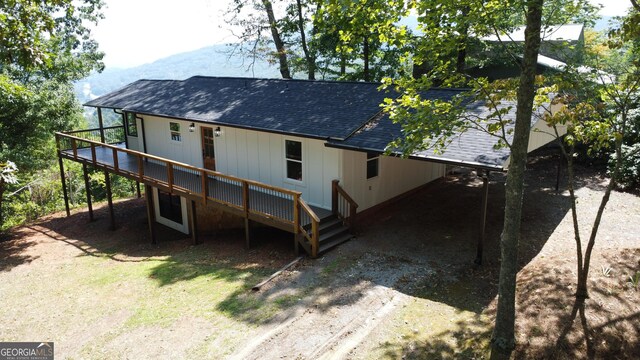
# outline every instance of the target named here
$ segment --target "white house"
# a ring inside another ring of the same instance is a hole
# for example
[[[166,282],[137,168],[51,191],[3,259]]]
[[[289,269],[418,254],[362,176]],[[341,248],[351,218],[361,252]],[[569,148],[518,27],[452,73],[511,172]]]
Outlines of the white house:
[[[287,229],[296,234],[297,242],[314,255],[323,250],[322,241],[338,243],[350,238],[341,224],[353,219],[356,205],[359,213],[388,202],[445,175],[447,165],[465,166],[487,171],[507,171],[509,149],[493,149],[498,140],[480,131],[468,131],[452,142],[443,154],[435,155],[427,151],[416,153],[408,158],[381,155],[390,141],[402,135],[400,126],[392,123],[379,109],[383,99],[395,95],[378,90],[378,83],[204,77],[193,77],[184,81],[140,80],[85,104],[100,110],[111,109],[123,115],[127,152],[120,147],[82,141],[80,131],[70,135],[58,134],[67,146],[60,149],[60,156],[135,179],[147,185],[154,195],[149,198],[150,218],[185,233],[197,234],[198,223],[209,222],[203,209],[212,206],[244,217],[247,228],[249,220]],[[258,197],[265,194],[274,199],[292,199],[282,214],[263,208]],[[449,98],[464,91],[453,89],[433,89],[423,95],[432,98]],[[530,150],[548,143],[552,137],[538,131],[532,132]],[[220,184],[227,184],[227,195],[214,193]],[[469,109],[481,116],[485,108]],[[103,150],[109,159],[99,160]],[[102,143],[107,142],[101,129]],[[198,205],[200,216],[195,215]]]

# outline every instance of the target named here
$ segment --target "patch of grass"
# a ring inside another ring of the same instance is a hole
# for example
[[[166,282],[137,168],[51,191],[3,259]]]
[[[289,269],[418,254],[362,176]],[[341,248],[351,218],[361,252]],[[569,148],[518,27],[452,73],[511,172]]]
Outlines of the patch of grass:
[[[274,316],[284,310],[289,309],[297,303],[303,296],[304,291],[293,294],[282,295],[271,299],[267,298],[264,294],[252,292],[248,290],[238,290],[216,305],[216,309],[230,317],[252,324],[263,324],[268,322],[274,318]]]
[[[488,358],[488,351],[491,334],[491,322],[484,316],[467,311],[461,311],[441,303],[436,303],[421,299],[414,299],[414,301],[407,305],[394,320],[393,331],[388,332],[387,340],[383,341],[377,349],[371,354],[377,358],[398,359],[477,359]],[[426,306],[430,311],[425,311]]]

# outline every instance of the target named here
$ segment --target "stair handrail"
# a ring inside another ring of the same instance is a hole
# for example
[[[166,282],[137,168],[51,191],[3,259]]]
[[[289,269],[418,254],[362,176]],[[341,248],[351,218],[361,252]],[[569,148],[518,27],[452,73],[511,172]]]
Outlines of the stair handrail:
[[[305,229],[302,223],[298,222],[298,231],[308,240],[311,245],[311,255],[313,258],[317,257],[319,248],[319,227],[320,219],[318,216],[304,200],[298,197],[298,203],[302,211],[307,214],[311,221],[311,227],[310,232]]]
[[[336,179],[332,181],[332,212],[346,223],[348,225],[353,227],[358,206],[356,201],[339,185],[339,180]]]

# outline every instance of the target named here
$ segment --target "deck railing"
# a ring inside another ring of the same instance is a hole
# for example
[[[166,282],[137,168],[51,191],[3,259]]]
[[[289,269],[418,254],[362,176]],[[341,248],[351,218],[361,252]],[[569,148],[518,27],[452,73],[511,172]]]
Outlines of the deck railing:
[[[59,156],[86,163],[147,184],[163,187],[169,191],[201,200],[205,204],[210,201],[227,206],[253,220],[281,224],[295,234],[304,236],[311,246],[312,257],[317,255],[319,238],[318,229],[320,219],[315,213],[301,198],[299,192],[273,186],[255,181],[240,178],[174,161],[156,156],[103,143],[93,139],[93,129],[81,132],[65,133],[55,133]],[[304,229],[306,224],[311,224],[311,232]],[[80,153],[86,154],[88,148],[91,154],[83,158]],[[105,153],[109,156],[98,156]],[[75,136],[80,133],[83,137]]]
[[[355,221],[355,217],[358,205],[351,197],[339,184],[339,180],[332,180],[332,212],[345,222],[348,226],[353,226]]]
[[[110,144],[125,143],[125,130],[123,125],[119,125],[117,126],[105,127],[101,129],[99,128],[80,130],[65,132],[65,134],[71,135],[79,138]],[[105,137],[103,142],[102,137]]]
[[[298,212],[300,217],[303,220],[298,224],[309,224],[311,225],[309,229],[304,228],[303,226],[299,226],[297,232],[301,234],[309,243],[311,245],[311,249],[310,253],[313,258],[317,257],[319,249],[319,229],[320,219],[303,199],[298,199],[299,209],[302,210]]]

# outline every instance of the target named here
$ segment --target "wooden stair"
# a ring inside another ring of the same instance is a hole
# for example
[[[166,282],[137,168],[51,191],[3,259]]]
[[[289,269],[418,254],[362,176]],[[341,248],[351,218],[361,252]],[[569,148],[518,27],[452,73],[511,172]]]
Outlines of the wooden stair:
[[[333,214],[321,219],[318,229],[319,235],[319,245],[318,254],[321,254],[353,238],[350,227],[346,225],[343,221],[334,214]],[[305,227],[306,231],[310,231],[310,227]]]

